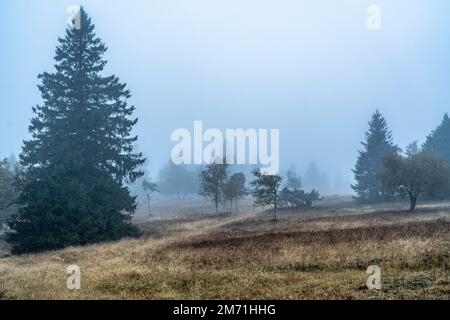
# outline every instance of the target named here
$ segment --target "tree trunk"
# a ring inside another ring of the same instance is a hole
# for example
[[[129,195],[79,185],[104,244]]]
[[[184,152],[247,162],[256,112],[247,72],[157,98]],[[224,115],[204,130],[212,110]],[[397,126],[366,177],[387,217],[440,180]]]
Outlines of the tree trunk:
[[[235,197],[234,201],[235,199],[235,208],[237,214],[238,211],[237,202],[237,198]]]
[[[148,210],[148,214],[151,215],[151,198],[148,194],[147,196],[147,200]]]
[[[276,222],[277,220],[277,205],[278,203],[277,194],[275,191],[274,196],[274,216]]]
[[[417,196],[412,194],[410,194],[410,212],[414,212],[416,207],[417,201]]]

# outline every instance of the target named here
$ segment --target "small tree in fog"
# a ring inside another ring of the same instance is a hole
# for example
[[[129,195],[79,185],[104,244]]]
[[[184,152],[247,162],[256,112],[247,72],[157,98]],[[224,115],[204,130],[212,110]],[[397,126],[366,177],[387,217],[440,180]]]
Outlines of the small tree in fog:
[[[282,181],[282,177],[278,175],[266,175],[262,174],[260,170],[258,169],[253,172],[255,180],[251,182],[252,194],[255,199],[255,205],[262,206],[273,205],[274,211],[274,220],[277,221],[277,208],[279,204],[279,189],[281,185]]]
[[[397,153],[391,153],[387,155],[384,161],[384,167],[380,174],[382,184],[384,189],[390,192],[395,192],[401,195],[407,194],[410,201],[410,212],[415,210],[418,198],[422,196],[437,197],[449,191],[450,187],[450,166],[446,159],[438,157],[430,153],[423,152],[418,154],[407,156],[403,156]]]
[[[224,194],[228,173],[227,174],[228,165],[224,159],[217,159],[206,166],[206,168],[200,172],[200,190],[199,194],[210,200],[214,203],[215,207],[216,213],[218,212],[218,206],[224,199]]]
[[[291,190],[298,190],[302,188],[302,181],[300,176],[298,176],[295,170],[291,169],[292,170],[288,170],[286,177],[287,177],[286,187]]]
[[[177,165],[170,161],[163,167],[159,173],[159,178],[158,183],[161,194],[177,195],[177,199],[184,199],[187,194],[197,194],[199,186],[198,185],[198,178],[196,172],[187,168],[187,166],[182,164]]]
[[[142,182],[142,187],[146,195],[147,201],[148,213],[151,214],[151,202],[153,193],[158,192],[159,192],[158,187],[158,185],[150,180],[144,179]]]
[[[246,179],[244,173],[234,173],[230,178],[226,184],[224,188],[224,195],[226,200],[230,201],[230,204],[232,204],[234,200],[235,207],[235,211],[238,212],[237,200],[245,197],[248,193],[246,186]]]

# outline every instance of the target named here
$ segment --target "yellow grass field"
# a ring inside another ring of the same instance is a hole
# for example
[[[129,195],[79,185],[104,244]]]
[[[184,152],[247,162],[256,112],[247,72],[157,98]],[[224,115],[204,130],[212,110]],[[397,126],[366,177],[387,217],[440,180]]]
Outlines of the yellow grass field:
[[[278,222],[273,222],[271,211],[257,211],[248,207],[239,214],[210,214],[206,212],[179,215],[167,213],[163,216],[147,217],[143,214],[136,217],[134,222],[144,231],[141,238],[74,248],[39,254],[0,258],[0,299],[450,299],[450,203],[423,203],[414,215],[406,211],[407,204],[390,204],[374,206],[357,205],[350,202],[336,203],[330,201],[306,211],[280,211]],[[366,284],[368,276],[366,270],[369,265],[378,265],[381,269],[382,290],[368,290]],[[81,290],[68,290],[66,286],[68,265],[78,265],[81,269]]]

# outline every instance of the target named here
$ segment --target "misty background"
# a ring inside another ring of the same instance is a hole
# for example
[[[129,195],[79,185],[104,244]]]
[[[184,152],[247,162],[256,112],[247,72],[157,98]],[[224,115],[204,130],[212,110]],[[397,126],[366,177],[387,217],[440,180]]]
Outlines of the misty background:
[[[53,73],[54,53],[58,37],[63,37],[68,15],[65,11],[70,4],[83,5],[96,26],[96,33],[108,45],[106,73],[115,74],[127,85],[133,95],[129,103],[136,105],[138,147],[149,159],[149,171],[155,178],[160,168],[168,161],[174,143],[170,141],[171,132],[179,127],[193,130],[193,120],[202,120],[205,128],[251,128],[280,129],[280,164],[282,173],[293,165],[304,178],[312,171],[311,162],[315,162],[317,171],[329,181],[331,192],[350,193],[351,172],[370,116],[378,108],[385,116],[396,143],[402,148],[416,139],[421,143],[440,122],[444,113],[449,111],[450,35],[448,21],[449,1],[374,0],[312,1],[285,0],[211,1],[206,0],[92,1],[17,0],[2,3],[0,62],[1,66],[0,157],[21,153],[22,140],[27,139],[32,106],[41,103],[37,75],[45,71]],[[366,9],[372,3],[381,7],[381,30],[368,30]]]

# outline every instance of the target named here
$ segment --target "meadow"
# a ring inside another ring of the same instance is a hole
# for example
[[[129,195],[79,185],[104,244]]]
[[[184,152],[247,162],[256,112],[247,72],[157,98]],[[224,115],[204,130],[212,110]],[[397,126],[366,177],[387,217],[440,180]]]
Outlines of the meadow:
[[[450,299],[450,203],[423,202],[415,213],[407,212],[408,203],[397,203],[374,205],[360,205],[342,197],[329,197],[309,210],[281,210],[275,223],[271,210],[256,209],[246,200],[239,213],[212,214],[213,208],[200,200],[162,201],[155,203],[152,215],[147,214],[144,207],[133,221],[144,233],[139,239],[131,239],[29,255],[7,256],[0,259],[0,299]],[[366,285],[368,275],[365,271],[369,265],[378,265],[381,270],[382,290],[369,290]],[[68,290],[66,268],[70,265],[78,265],[81,270],[81,290]],[[7,247],[3,244],[1,248],[6,253]]]

